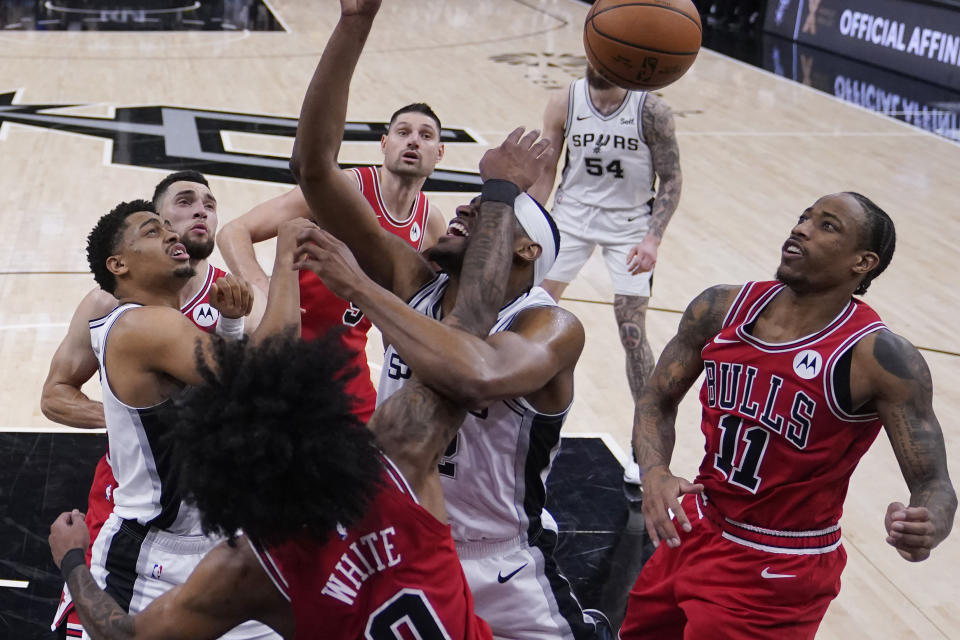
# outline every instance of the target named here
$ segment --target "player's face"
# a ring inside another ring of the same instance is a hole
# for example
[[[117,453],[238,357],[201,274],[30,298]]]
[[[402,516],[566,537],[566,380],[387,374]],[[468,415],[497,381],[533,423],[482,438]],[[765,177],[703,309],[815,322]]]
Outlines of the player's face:
[[[433,118],[419,112],[407,112],[399,115],[381,141],[381,148],[384,154],[384,168],[399,175],[425,178],[431,174],[443,155],[444,147],[440,142],[440,133]]]
[[[469,204],[461,205],[456,208],[454,217],[449,223],[445,234],[439,238],[435,246],[425,252],[426,257],[435,262],[446,272],[457,272],[462,265],[463,257],[466,251],[471,233],[479,212],[480,198],[476,197]]]
[[[217,202],[209,188],[202,184],[188,181],[179,181],[170,185],[159,204],[159,215],[171,223],[173,230],[179,235],[191,258],[197,260],[207,258],[213,251],[218,221],[217,212]]]
[[[184,280],[195,274],[189,262],[190,257],[185,247],[180,241],[178,234],[173,231],[169,222],[161,220],[160,216],[150,212],[136,212],[127,218],[121,249],[119,256],[133,281],[148,285],[158,279],[165,280],[172,278]]]
[[[852,278],[858,278],[857,266],[868,252],[860,248],[862,231],[867,223],[865,213],[860,205],[853,197],[846,194],[835,194],[823,197],[802,213],[781,250],[781,261],[776,277],[798,291],[815,291],[849,283]]]

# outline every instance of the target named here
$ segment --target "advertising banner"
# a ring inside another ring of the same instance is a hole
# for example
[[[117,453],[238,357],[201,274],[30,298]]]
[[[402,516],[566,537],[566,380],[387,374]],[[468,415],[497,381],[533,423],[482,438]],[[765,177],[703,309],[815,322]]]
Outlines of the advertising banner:
[[[768,70],[832,95],[840,99],[899,120],[960,143],[960,93],[917,80],[911,80],[898,74],[814,48],[772,36],[765,36],[763,42],[763,66]]]
[[[764,24],[766,31],[806,44],[818,47],[953,89],[960,89],[960,10],[900,0],[768,0]]]

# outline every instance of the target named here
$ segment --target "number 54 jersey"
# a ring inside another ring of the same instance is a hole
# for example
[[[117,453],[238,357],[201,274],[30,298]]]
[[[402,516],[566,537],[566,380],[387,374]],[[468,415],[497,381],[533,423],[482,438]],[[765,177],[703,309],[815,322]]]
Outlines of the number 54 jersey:
[[[705,378],[700,394],[703,433],[706,437],[706,451],[697,481],[704,484],[706,496],[728,523],[737,526],[752,543],[774,548],[795,546],[797,537],[786,532],[803,532],[824,550],[839,544],[839,520],[851,473],[880,431],[880,417],[867,406],[856,410],[850,406],[850,373],[853,347],[866,335],[886,328],[876,313],[864,303],[852,297],[842,312],[820,331],[789,343],[767,343],[752,336],[753,325],[766,307],[786,286],[778,282],[754,282],[745,284],[727,314],[720,332],[702,349]]]
[[[651,153],[645,141],[642,125],[642,115],[647,92],[628,91],[619,107],[608,115],[601,115],[590,99],[586,78],[582,78],[570,84],[567,116],[564,127],[566,155],[557,201],[572,199],[584,204],[609,209],[643,209],[654,195],[654,174]]]
[[[475,614],[473,600],[448,528],[418,503],[415,495],[398,468],[384,456],[382,484],[361,519],[347,529],[340,525],[322,543],[304,536],[273,547],[252,546],[268,576],[293,608],[296,640],[391,640],[404,639],[493,640],[489,625]]]

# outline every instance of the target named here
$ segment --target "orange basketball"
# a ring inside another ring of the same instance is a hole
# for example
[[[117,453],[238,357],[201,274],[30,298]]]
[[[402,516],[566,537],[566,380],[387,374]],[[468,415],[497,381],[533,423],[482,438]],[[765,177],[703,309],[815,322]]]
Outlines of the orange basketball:
[[[651,0],[644,2],[626,2],[622,0],[597,0],[589,12],[584,27],[584,47],[588,60],[597,72],[615,84],[629,90],[651,90],[661,88],[679,79],[694,62],[701,45],[701,24],[698,12],[691,0]]]

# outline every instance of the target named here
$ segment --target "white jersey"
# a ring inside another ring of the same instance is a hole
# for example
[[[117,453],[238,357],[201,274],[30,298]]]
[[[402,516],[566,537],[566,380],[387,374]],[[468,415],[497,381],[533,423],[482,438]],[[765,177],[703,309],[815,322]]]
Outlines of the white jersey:
[[[167,431],[159,421],[159,413],[167,401],[151,407],[139,408],[126,405],[114,395],[105,363],[105,352],[110,329],[124,312],[142,305],[130,303],[119,306],[105,317],[90,321],[91,343],[98,360],[111,465],[117,484],[113,494],[114,512],[121,518],[180,535],[196,535],[201,533],[199,511],[182,502],[171,463],[171,445],[163,437]]]
[[[461,429],[449,446],[439,465],[446,505],[454,540],[459,542],[506,540],[523,535],[532,539],[538,535],[542,526],[556,528],[552,518],[544,509],[546,478],[560,444],[560,431],[568,410],[556,415],[540,414],[521,397],[495,403],[486,409],[468,414]],[[517,314],[532,307],[557,305],[541,287],[534,287],[502,308],[490,334],[508,330]],[[378,390],[378,406],[402,387],[412,373],[391,345],[385,353],[384,364]],[[408,303],[412,308],[434,319],[440,320],[441,300],[450,276],[441,273],[420,290]]]
[[[566,145],[566,154],[561,183],[555,199],[557,203],[569,198],[588,205],[612,209],[649,209],[649,203],[654,196],[654,173],[651,155],[642,131],[642,114],[647,92],[628,91],[621,105],[609,115],[601,115],[590,100],[586,78],[582,78],[570,84],[567,116],[564,128]]]

